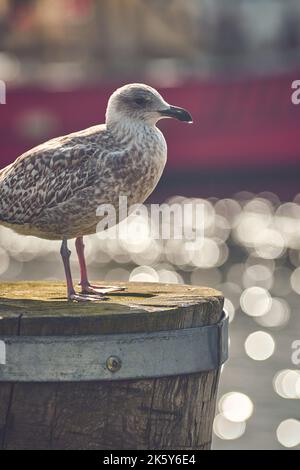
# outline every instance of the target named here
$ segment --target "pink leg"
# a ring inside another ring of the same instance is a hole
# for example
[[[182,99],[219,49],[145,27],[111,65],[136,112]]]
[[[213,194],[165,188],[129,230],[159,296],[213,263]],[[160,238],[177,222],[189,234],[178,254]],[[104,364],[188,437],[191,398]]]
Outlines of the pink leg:
[[[82,301],[92,301],[96,299],[91,298],[91,297],[78,294],[76,294],[73,283],[71,270],[70,263],[70,258],[71,252],[68,248],[67,241],[65,238],[62,243],[61,250],[61,254],[65,270],[66,279],[67,285],[67,295],[69,300]]]
[[[84,291],[90,286],[88,279],[86,262],[85,258],[84,251],[85,246],[83,242],[83,237],[79,237],[78,239],[77,237],[75,244],[79,262],[81,279],[80,284],[82,288],[83,292]]]
[[[75,294],[72,277],[70,265],[70,260],[71,252],[68,248],[67,244],[67,240],[64,239],[62,243],[61,250],[61,254],[64,266],[66,278],[67,286],[67,295],[70,300],[71,296]]]
[[[87,294],[104,295],[111,292],[125,290],[121,287],[107,286],[94,286],[89,283],[88,279],[86,261],[85,259],[83,237],[77,237],[75,244],[77,252],[80,267],[81,279],[80,283],[82,290],[82,294]]]

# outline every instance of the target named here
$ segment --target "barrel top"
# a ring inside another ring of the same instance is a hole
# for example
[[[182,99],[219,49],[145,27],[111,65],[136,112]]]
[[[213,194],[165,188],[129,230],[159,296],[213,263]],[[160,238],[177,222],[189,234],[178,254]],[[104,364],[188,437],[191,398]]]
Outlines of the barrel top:
[[[216,323],[220,319],[223,306],[223,297],[220,291],[209,288],[174,284],[109,282],[110,285],[124,286],[126,290],[107,294],[108,300],[102,301],[82,303],[70,303],[65,298],[65,284],[60,282],[43,282],[0,283],[0,334],[43,335],[96,334],[165,330],[190,327]]]

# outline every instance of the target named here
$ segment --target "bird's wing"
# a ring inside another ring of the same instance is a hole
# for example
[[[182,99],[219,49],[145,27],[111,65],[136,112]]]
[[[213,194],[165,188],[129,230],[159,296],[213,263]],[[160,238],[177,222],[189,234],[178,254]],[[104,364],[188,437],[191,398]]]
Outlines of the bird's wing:
[[[98,129],[96,137],[79,133],[51,140],[22,155],[15,162],[0,173],[0,220],[15,224],[31,223],[39,218],[45,210],[53,208],[73,198],[75,194],[86,188],[93,185],[97,177],[99,168],[98,161],[108,153],[113,153],[114,147],[111,136],[106,133],[104,129]]]

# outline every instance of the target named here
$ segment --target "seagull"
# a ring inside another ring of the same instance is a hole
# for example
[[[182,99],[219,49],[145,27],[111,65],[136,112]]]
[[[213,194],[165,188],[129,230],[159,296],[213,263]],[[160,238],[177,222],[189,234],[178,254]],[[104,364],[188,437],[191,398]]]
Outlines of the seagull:
[[[144,84],[134,83],[120,87],[109,97],[105,123],[63,136],[52,139],[28,151],[20,156],[10,165],[0,171],[0,224],[22,235],[63,241],[60,250],[65,272],[67,288],[67,299],[74,301],[90,301],[96,298],[105,299],[105,294],[119,288],[92,285],[89,281],[84,252],[83,236],[96,233],[99,220],[96,209],[102,204],[110,204],[117,206],[120,195],[126,196],[129,204],[142,204],[153,191],[161,177],[167,158],[167,146],[163,135],[156,125],[161,118],[174,118],[181,121],[192,122],[192,116],[185,109],[168,104],[156,89]],[[70,265],[70,251],[67,244],[69,239],[74,239],[80,268],[80,279],[81,292],[75,292]]]

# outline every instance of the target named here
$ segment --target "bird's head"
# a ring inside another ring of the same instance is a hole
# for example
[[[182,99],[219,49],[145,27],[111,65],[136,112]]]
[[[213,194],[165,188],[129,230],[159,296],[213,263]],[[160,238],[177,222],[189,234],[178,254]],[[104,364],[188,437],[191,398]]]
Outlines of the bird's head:
[[[191,123],[192,118],[189,112],[182,108],[170,105],[164,100],[157,90],[145,84],[128,84],[116,90],[111,96],[109,100],[106,115],[106,120],[107,124],[118,122],[122,122],[124,120],[138,122],[143,122],[149,125],[155,125],[157,121],[163,118],[172,118]]]

